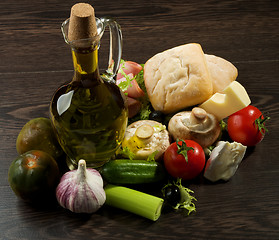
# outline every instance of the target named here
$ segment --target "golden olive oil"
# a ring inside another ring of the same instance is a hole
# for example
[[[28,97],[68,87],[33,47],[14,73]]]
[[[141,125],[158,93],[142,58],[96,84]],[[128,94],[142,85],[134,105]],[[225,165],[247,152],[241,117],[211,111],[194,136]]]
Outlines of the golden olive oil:
[[[106,80],[100,77],[98,66],[98,57],[96,48],[81,49],[77,48],[72,50],[73,60],[75,71],[73,79],[69,84],[64,85],[57,90],[52,99],[50,106],[51,119],[61,146],[68,157],[67,163],[70,169],[76,168],[80,159],[86,160],[88,167],[99,167],[112,158],[122,142],[127,124],[128,118],[128,110],[124,95],[118,86],[111,80]]]
[[[82,86],[82,83],[73,83],[61,87],[54,96],[51,106],[52,117],[52,121],[56,130],[60,144],[68,156],[71,165],[76,167],[79,159],[85,159],[88,167],[98,167],[111,158],[121,143],[123,139],[127,123],[127,110],[123,99],[121,90],[113,83],[105,81],[90,88]],[[57,104],[59,97],[73,90],[70,106],[60,116],[57,111]]]

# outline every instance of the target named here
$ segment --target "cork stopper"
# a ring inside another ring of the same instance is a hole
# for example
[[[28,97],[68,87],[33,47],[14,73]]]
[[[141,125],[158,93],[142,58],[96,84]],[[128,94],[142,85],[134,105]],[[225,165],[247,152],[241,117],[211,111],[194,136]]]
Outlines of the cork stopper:
[[[71,12],[69,24],[68,35],[68,40],[71,41],[83,39],[92,38],[97,35],[97,29],[95,17],[94,9],[90,4],[84,3],[77,3],[71,8]]]

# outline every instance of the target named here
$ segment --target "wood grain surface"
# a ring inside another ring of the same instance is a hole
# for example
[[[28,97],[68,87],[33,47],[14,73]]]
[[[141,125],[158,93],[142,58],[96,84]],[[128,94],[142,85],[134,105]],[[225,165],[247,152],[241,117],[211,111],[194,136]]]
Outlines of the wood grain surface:
[[[76,2],[72,0],[63,1],[59,0],[5,0],[0,2],[0,161],[0,239],[142,239],[232,239],[270,240],[279,238],[279,162],[278,158],[279,114],[279,2],[271,0],[256,0],[252,1],[238,0],[225,1],[209,0],[193,1],[139,0],[131,1],[125,0],[105,1],[97,0],[89,2],[95,7],[96,17],[107,16],[115,18],[122,27],[123,37],[123,59],[144,63],[156,53],[178,45],[193,42],[197,42],[201,44],[205,53],[217,55],[231,61],[239,70],[238,81],[244,85],[254,105],[272,118],[268,123],[269,131],[263,141],[254,148],[249,148],[245,157],[234,177],[226,183],[210,184],[201,178],[185,184],[194,191],[194,195],[198,200],[196,204],[197,212],[189,216],[183,211],[164,211],[158,221],[153,222],[127,212],[103,206],[96,214],[88,216],[74,214],[56,205],[36,207],[28,205],[17,198],[9,187],[7,175],[10,164],[17,156],[15,141],[20,130],[27,121],[36,117],[48,117],[49,102],[54,91],[63,83],[71,79],[73,71],[70,49],[64,42],[60,29],[61,23],[69,16],[71,6]],[[106,67],[108,48],[108,31],[102,39],[100,54],[100,66],[103,71]]]

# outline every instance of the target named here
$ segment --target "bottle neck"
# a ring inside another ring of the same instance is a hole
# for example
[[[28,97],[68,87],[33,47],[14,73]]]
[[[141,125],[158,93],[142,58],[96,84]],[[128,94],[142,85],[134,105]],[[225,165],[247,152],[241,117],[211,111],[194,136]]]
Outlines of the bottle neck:
[[[86,79],[87,80],[91,79],[92,80],[100,80],[99,70],[98,63],[98,49],[97,47],[93,49],[91,48],[72,48],[72,55],[74,68],[75,72],[74,77],[74,81],[81,81]]]

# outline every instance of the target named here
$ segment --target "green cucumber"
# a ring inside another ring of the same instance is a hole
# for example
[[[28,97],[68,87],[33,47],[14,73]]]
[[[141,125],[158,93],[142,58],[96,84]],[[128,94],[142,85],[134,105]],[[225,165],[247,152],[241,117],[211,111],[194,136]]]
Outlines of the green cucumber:
[[[142,160],[117,159],[118,160],[112,160],[104,164],[100,170],[99,170],[102,176],[106,182],[113,184],[137,184],[152,183],[162,181],[166,175],[164,167],[159,162]]]

